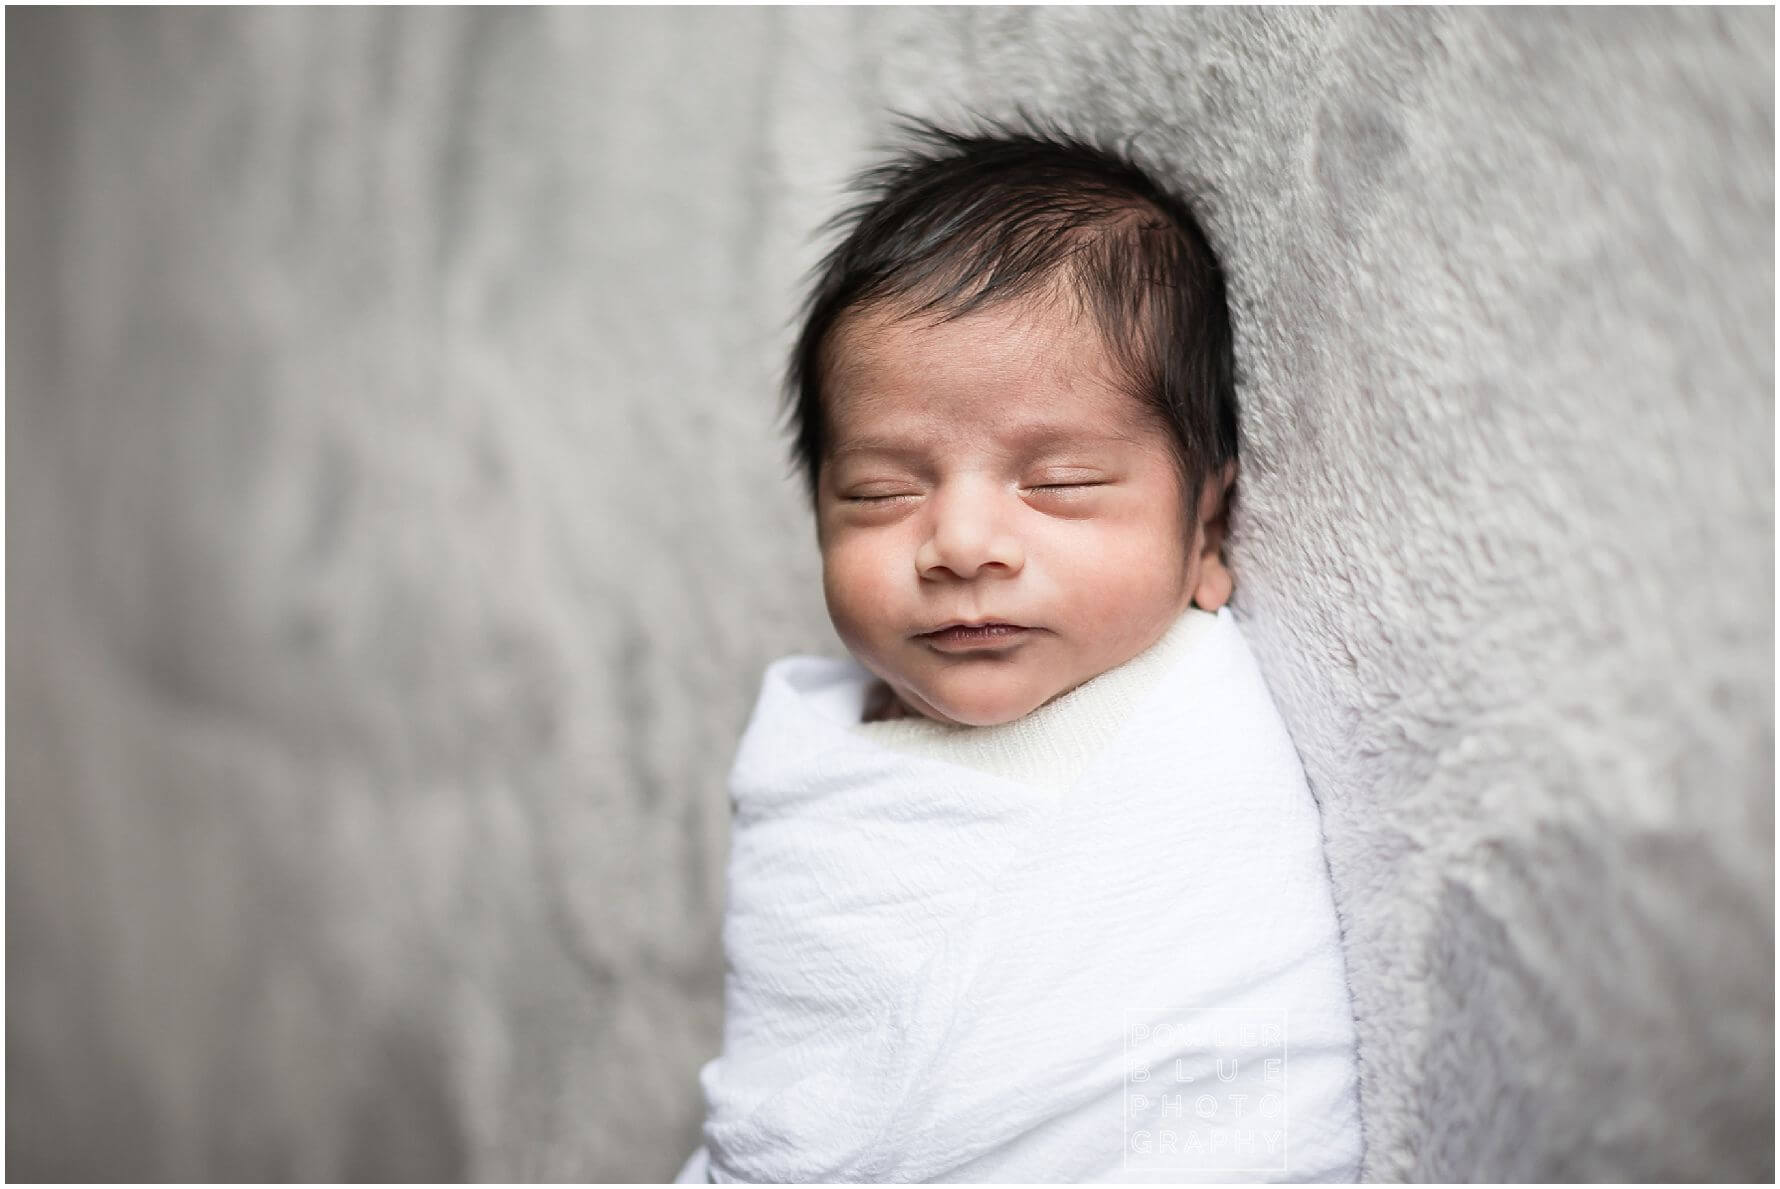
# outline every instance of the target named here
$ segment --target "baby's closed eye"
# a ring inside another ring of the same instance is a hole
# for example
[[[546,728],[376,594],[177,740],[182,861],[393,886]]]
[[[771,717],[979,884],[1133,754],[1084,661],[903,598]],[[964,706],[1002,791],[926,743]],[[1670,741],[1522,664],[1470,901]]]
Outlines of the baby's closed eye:
[[[1030,485],[1026,490],[1051,492],[1079,490],[1108,486],[1109,480],[1081,480],[1077,481],[1042,483]],[[877,502],[915,497],[916,493],[909,492],[877,493],[850,495],[843,498],[851,502]]]

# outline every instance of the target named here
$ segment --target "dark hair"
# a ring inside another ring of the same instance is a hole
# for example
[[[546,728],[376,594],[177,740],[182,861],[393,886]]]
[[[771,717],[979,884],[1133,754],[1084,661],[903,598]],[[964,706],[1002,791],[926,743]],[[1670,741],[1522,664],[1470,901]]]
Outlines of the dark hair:
[[[1072,297],[1093,316],[1127,390],[1170,427],[1191,529],[1198,488],[1215,469],[1238,455],[1233,345],[1222,268],[1186,201],[1168,191],[1129,154],[1064,133],[1018,109],[1022,127],[980,118],[976,130],[952,131],[916,117],[894,112],[911,141],[891,158],[856,175],[851,188],[862,200],[828,220],[820,231],[845,230],[844,238],[811,270],[799,336],[784,379],[785,412],[792,423],[791,464],[803,477],[813,507],[819,502],[820,470],[831,442],[821,388],[827,372],[826,347],[842,317],[870,307],[892,308],[904,319],[937,310],[943,323],[991,304],[1027,297]]]

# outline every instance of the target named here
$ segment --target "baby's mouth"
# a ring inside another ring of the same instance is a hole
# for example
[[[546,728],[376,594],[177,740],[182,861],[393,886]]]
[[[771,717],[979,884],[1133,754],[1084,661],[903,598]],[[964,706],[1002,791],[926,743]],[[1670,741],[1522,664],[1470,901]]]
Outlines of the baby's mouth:
[[[976,626],[960,625],[922,634],[918,638],[943,651],[961,651],[1002,648],[1010,645],[1026,636],[1032,629],[1019,625],[996,622]]]

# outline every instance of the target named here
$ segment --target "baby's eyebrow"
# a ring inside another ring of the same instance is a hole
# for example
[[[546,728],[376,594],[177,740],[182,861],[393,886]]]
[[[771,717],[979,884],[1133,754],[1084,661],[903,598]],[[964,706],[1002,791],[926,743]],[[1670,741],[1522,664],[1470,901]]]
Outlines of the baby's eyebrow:
[[[1039,424],[1019,428],[1004,435],[1008,442],[1031,449],[1060,445],[1089,446],[1130,443],[1133,439],[1127,435],[1107,432],[1090,432],[1073,425]],[[862,435],[845,440],[831,452],[835,460],[848,455],[870,453],[896,457],[914,457],[922,453],[921,440],[887,435]]]
[[[831,457],[835,460],[854,455],[875,454],[899,458],[911,458],[917,456],[921,451],[917,448],[902,445],[890,439],[864,437],[850,440],[846,443],[831,450]]]

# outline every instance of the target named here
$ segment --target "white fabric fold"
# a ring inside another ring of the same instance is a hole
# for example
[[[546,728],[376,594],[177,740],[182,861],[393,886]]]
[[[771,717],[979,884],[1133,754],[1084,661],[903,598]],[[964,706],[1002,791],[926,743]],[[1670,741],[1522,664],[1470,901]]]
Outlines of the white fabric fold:
[[[771,663],[731,772],[733,823],[724,936],[727,965],[723,1051],[699,1073],[707,1107],[703,1146],[687,1161],[681,1180],[772,1182],[1356,1180],[1362,1157],[1352,1014],[1316,808],[1292,745],[1229,608],[1214,615],[1191,608],[1152,649],[1015,723],[985,729],[858,721],[872,675],[855,661],[799,656]]]

